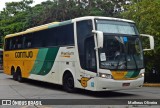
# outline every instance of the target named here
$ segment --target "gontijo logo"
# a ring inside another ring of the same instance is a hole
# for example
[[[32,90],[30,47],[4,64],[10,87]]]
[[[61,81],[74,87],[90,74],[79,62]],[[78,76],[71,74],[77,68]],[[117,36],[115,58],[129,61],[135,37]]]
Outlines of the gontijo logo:
[[[32,58],[33,56],[33,52],[31,51],[27,51],[29,52],[23,51],[25,52],[15,52],[15,58]]]

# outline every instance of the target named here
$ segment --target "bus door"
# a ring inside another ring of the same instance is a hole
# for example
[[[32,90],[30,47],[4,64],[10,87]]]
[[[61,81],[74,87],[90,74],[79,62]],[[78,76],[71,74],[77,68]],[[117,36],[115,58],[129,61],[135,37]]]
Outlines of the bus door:
[[[97,72],[97,67],[96,56],[95,45],[94,41],[94,37],[93,36],[88,38],[85,40],[85,52],[84,50],[85,55],[84,62],[85,60],[84,64],[85,63],[84,75],[83,76],[81,79],[81,84],[84,88],[85,90],[85,88],[89,89],[93,89],[94,85],[94,77],[96,76]]]

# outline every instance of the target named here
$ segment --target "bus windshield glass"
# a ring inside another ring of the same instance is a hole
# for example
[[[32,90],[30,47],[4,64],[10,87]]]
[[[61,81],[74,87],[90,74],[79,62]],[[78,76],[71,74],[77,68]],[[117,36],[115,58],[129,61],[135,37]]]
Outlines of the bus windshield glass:
[[[96,26],[98,31],[101,31],[105,33],[110,33],[121,34],[136,35],[138,34],[137,30],[134,23],[124,22],[120,21],[116,21],[102,20],[96,20],[96,24],[98,24]]]
[[[144,67],[143,58],[142,48],[139,37],[131,36],[118,36],[108,35],[104,35],[104,47],[99,49],[100,67],[101,68],[115,70],[125,70],[132,69],[130,70],[140,69]]]

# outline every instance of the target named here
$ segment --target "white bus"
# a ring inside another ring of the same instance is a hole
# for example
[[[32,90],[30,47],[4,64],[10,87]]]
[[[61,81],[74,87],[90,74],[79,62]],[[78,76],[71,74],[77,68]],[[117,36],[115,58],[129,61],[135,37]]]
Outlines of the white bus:
[[[13,79],[20,81],[24,78],[32,79],[51,83],[63,85],[64,89],[69,92],[73,92],[77,88],[89,90],[94,91],[102,91],[115,90],[135,88],[143,85],[144,79],[144,75],[145,71],[144,66],[143,51],[139,33],[138,32],[134,22],[130,20],[121,19],[117,18],[103,17],[93,16],[86,16],[62,22],[56,22],[32,28],[22,32],[8,35],[5,37],[4,54],[4,73],[8,74],[13,76]],[[154,40],[152,36],[148,35],[141,35],[149,37],[150,43],[150,49],[143,49],[146,50],[150,50],[154,48]]]

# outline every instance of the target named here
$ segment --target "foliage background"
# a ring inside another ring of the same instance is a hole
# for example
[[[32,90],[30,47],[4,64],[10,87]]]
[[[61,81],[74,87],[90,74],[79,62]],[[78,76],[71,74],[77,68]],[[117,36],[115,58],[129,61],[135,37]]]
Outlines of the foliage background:
[[[29,6],[33,3],[33,0],[23,0],[20,2],[12,2],[6,3],[6,8],[2,9],[4,10],[0,12],[0,43],[3,43],[4,36],[14,33],[26,30],[28,28],[56,21],[62,21],[67,20],[78,17],[85,16],[92,16],[90,15],[97,16],[116,17],[123,18],[133,20],[136,22],[138,29],[140,33],[153,35],[155,40],[155,49],[154,51],[144,52],[145,58],[146,73],[146,77],[145,81],[150,82],[160,82],[160,10],[159,12],[160,6],[160,0],[49,0],[33,7]],[[152,74],[152,68],[155,67],[156,71],[156,75]],[[148,43],[144,40],[143,42],[144,46]]]

